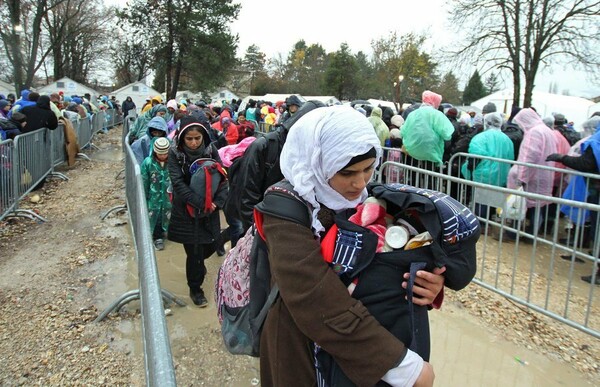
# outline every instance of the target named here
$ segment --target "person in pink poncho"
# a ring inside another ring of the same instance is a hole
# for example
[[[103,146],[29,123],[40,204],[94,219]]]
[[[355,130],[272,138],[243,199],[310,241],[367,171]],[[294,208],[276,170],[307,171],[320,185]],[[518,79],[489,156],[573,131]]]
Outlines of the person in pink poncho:
[[[555,163],[546,161],[546,156],[557,152],[557,143],[552,130],[545,125],[541,118],[533,109],[524,108],[512,120],[523,130],[524,134],[520,147],[517,161],[542,166],[554,167]],[[522,186],[524,191],[551,197],[553,192],[554,172],[534,167],[515,165],[510,169],[507,184],[508,188],[515,189]],[[527,218],[529,222],[525,232],[536,234],[544,219],[545,207],[549,202],[527,199]],[[538,222],[534,225],[537,211]],[[509,232],[508,239],[514,239]]]

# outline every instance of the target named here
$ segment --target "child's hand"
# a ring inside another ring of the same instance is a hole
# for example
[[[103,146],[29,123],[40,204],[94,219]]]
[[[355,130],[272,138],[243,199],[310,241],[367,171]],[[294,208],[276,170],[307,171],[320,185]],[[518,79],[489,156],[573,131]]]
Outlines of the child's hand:
[[[215,211],[217,207],[215,203],[211,203],[211,207],[209,211],[210,213],[211,211],[211,213]]]
[[[413,294],[417,297],[413,297],[413,303],[417,305],[431,305],[444,285],[444,276],[441,275],[446,271],[446,267],[441,268],[434,268],[433,273],[422,270],[417,271],[416,275],[415,284],[413,288]],[[408,281],[403,281],[402,286],[405,290],[408,285]],[[410,276],[410,273],[404,273],[404,279],[408,280]]]

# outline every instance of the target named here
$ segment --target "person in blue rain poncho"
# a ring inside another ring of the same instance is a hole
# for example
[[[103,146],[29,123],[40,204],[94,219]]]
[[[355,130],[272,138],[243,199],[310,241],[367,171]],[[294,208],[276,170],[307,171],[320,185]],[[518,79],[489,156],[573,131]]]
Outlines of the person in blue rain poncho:
[[[545,161],[554,161],[559,162],[570,168],[583,172],[600,174],[600,123],[596,128],[595,133],[586,141],[581,144],[581,156],[570,156],[558,153],[550,154]],[[563,194],[564,199],[574,200],[596,204],[600,204],[600,199],[599,195],[600,187],[599,180],[590,180],[589,184],[585,184],[587,179],[581,176],[573,176]],[[586,221],[590,220],[591,230],[591,236],[597,236],[598,212],[584,210],[570,206],[564,205],[561,208],[561,212],[568,216],[575,224],[582,224]],[[596,275],[582,276],[583,281],[600,285],[600,266],[597,266]]]

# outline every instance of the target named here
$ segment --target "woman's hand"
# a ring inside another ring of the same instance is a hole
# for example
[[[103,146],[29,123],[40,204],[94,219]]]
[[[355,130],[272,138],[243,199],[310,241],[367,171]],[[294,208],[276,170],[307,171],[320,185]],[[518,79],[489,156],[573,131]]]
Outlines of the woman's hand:
[[[211,203],[211,207],[209,211],[210,213],[214,212],[217,208],[217,207],[215,203]]]
[[[416,276],[415,283],[413,287],[413,293],[416,297],[413,298],[413,303],[422,306],[432,304],[435,299],[444,286],[444,277],[442,274],[446,271],[446,267],[434,268],[433,273],[422,270],[417,271]],[[405,290],[408,285],[408,281],[403,281],[402,286]],[[404,273],[404,279],[408,280],[410,276],[410,273]]]
[[[422,370],[413,387],[429,387],[433,386],[433,384],[435,377],[432,365],[428,362],[424,362]]]

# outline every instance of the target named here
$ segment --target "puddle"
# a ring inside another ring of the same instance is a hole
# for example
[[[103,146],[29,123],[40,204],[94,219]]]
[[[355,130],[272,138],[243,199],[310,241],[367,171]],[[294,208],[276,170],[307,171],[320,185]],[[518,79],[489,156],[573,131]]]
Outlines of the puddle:
[[[90,151],[86,149],[87,150],[82,151],[89,157],[93,160],[112,161],[118,162],[124,158],[124,154],[121,147],[116,146],[109,148],[103,148],[99,150]]]

